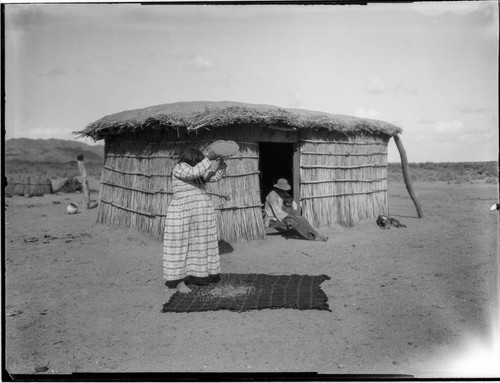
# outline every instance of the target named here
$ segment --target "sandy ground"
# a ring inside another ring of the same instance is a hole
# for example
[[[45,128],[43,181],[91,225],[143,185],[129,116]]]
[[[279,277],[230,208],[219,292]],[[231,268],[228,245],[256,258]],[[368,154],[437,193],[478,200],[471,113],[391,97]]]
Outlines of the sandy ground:
[[[270,235],[267,240],[232,244],[235,250],[221,256],[223,272],[328,275],[332,278],[322,284],[332,311],[303,311],[287,309],[242,312],[160,313],[166,298],[161,272],[161,243],[139,232],[96,224],[97,208],[74,215],[64,214],[69,201],[81,203],[82,194],[63,194],[29,198],[21,197],[8,198],[5,228],[5,293],[6,369],[12,374],[34,374],[36,368],[47,367],[45,374],[63,374],[75,372],[315,372],[323,374],[410,374],[418,377],[481,376],[486,372],[465,371],[468,362],[477,349],[471,349],[472,340],[478,342],[482,349],[491,351],[492,329],[497,326],[498,248],[499,214],[488,207],[498,200],[498,185],[485,183],[449,184],[436,182],[414,184],[424,209],[425,217],[418,220],[412,201],[401,183],[389,184],[389,203],[391,214],[407,225],[406,229],[381,230],[373,220],[364,221],[352,228],[336,227],[319,230],[331,238],[325,243],[283,238],[278,235]]]

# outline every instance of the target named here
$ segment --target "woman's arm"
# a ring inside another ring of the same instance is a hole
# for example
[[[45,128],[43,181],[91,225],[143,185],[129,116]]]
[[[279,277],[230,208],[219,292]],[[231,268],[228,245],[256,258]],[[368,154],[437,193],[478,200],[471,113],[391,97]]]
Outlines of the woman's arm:
[[[225,171],[223,170],[218,170],[214,172],[211,172],[205,176],[205,182],[215,182],[219,181],[223,178]]]
[[[200,162],[196,165],[192,167],[186,163],[182,162],[176,165],[173,170],[173,176],[179,179],[186,181],[193,180],[202,177],[206,174],[210,167],[211,163],[209,159],[205,158]]]
[[[204,178],[205,182],[216,182],[223,178],[223,177],[225,173],[225,169],[227,168],[227,164],[221,160],[220,159],[217,169],[214,171],[210,171],[206,174]]]

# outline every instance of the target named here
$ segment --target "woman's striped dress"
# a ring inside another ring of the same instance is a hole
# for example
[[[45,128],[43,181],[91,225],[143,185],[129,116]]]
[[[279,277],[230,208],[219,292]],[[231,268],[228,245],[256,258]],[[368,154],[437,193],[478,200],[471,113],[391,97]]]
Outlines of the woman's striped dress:
[[[174,167],[172,175],[173,191],[173,199],[168,208],[165,223],[163,247],[163,261],[164,279],[169,283],[175,281],[180,282],[189,276],[198,277],[206,277],[220,273],[220,264],[217,229],[215,212],[209,197],[205,192],[205,184],[198,179],[206,177],[211,165],[211,161],[206,158],[193,167],[185,163],[179,163]],[[220,180],[223,174],[223,170],[219,170],[206,182],[214,182]]]

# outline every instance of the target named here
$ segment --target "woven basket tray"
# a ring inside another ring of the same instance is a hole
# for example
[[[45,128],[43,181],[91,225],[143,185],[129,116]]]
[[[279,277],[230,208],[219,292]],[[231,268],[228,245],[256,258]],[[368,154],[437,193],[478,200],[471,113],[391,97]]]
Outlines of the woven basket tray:
[[[207,149],[213,152],[217,155],[221,157],[229,157],[235,154],[239,151],[239,146],[236,142],[228,140],[218,140],[209,145]]]

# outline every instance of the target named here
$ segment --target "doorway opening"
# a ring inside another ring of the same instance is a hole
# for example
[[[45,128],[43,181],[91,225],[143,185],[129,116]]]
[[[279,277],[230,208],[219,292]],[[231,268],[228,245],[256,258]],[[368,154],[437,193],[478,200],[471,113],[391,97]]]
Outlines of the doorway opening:
[[[293,167],[294,143],[259,142],[259,160],[260,182],[261,202],[264,203],[267,195],[273,188],[273,185],[281,178],[285,178],[292,188],[293,188]],[[290,189],[289,194],[293,197],[293,189]]]

